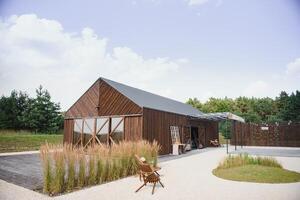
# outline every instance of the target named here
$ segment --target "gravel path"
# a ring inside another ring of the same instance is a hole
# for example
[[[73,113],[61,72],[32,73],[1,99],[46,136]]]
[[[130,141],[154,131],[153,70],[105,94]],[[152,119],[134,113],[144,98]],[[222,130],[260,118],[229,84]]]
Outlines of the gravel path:
[[[191,199],[208,199],[236,200],[247,199],[268,200],[266,199],[278,200],[283,199],[296,200],[300,200],[300,183],[280,184],[264,184],[237,182],[220,179],[212,175],[211,171],[225,155],[225,148],[218,148],[216,149],[209,149],[205,151],[194,151],[191,155],[183,156],[179,159],[166,159],[167,161],[161,163],[162,182],[165,184],[165,188],[157,187],[154,195],[151,195],[151,185],[143,188],[137,193],[133,193],[141,184],[137,177],[131,177],[101,185],[92,187],[64,195],[52,198],[0,180],[0,199],[10,200],[21,199],[28,199],[32,200],[36,199],[73,200],[79,200],[86,199],[90,200],[97,199],[106,200],[131,199],[129,200],[141,199],[145,200],[150,199],[190,200]],[[278,157],[277,159],[282,163],[285,168],[300,172],[300,157]]]

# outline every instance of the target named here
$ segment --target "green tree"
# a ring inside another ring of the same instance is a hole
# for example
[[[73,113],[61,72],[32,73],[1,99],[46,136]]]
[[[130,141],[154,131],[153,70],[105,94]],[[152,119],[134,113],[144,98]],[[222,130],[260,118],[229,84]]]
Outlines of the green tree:
[[[300,93],[298,90],[290,95],[289,95],[285,92],[284,91],[280,93],[279,97],[276,98],[276,104],[278,108],[279,112],[278,113],[278,117],[285,121],[300,121]]]
[[[189,98],[187,102],[186,103],[191,105],[195,108],[200,109],[198,110],[202,110],[202,105],[200,101],[196,98]]]
[[[244,118],[246,122],[259,123],[272,123],[284,121],[300,121],[300,93],[298,90],[290,95],[284,91],[279,94],[279,96],[274,99],[266,97],[267,98],[257,98],[239,97],[235,99],[231,99],[226,97],[222,99],[218,98],[211,98],[206,102],[202,103],[196,98],[190,99],[186,102],[191,105],[205,113],[218,112],[230,112],[238,115]]]
[[[36,98],[31,102],[29,107],[28,108],[25,112],[26,113],[25,118],[26,126],[35,131],[36,132],[54,133],[58,131],[62,125],[63,121],[63,118],[59,111],[60,109],[60,105],[51,101],[51,97],[48,91],[44,90],[42,86],[38,86],[40,87],[36,90]]]
[[[25,128],[25,124],[23,120],[24,119],[23,115],[25,110],[27,109],[29,105],[30,99],[26,93],[24,92],[18,92],[14,90],[13,90],[10,95],[9,97],[2,96],[0,100],[0,128],[3,129],[23,129]]]

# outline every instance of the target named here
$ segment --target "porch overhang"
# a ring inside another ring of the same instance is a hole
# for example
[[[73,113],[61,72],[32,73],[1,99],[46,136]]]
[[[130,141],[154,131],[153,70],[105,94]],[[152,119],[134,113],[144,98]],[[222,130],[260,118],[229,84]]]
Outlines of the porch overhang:
[[[244,118],[241,117],[232,113],[228,112],[218,112],[216,113],[204,113],[200,115],[194,116],[193,117],[200,119],[206,120],[219,121],[217,122],[222,121],[229,120],[238,121],[244,123],[246,123],[245,122]]]

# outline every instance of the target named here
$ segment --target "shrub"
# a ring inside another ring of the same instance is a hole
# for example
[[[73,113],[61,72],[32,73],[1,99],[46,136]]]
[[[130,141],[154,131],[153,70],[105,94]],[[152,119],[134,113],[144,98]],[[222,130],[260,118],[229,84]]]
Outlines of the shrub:
[[[230,155],[228,156],[220,162],[217,168],[218,169],[223,169],[241,166],[246,165],[259,165],[273,167],[282,168],[282,166],[276,159],[269,157],[250,156],[247,154],[240,154],[238,155],[234,155],[236,156]]]

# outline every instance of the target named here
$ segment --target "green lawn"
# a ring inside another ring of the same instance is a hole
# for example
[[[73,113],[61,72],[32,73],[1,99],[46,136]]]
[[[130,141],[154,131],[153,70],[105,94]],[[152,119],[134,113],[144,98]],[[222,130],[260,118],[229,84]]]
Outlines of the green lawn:
[[[14,152],[23,151],[38,150],[40,147],[40,145],[45,143],[45,142],[57,144],[62,143],[63,139],[63,135],[61,134],[35,134],[30,132],[24,131],[19,132],[11,131],[0,131],[0,153],[7,152]]]
[[[265,183],[282,183],[299,182],[300,180],[300,173],[295,172],[287,170],[282,168],[265,166],[257,165],[245,165],[241,166],[223,169],[221,168],[215,169],[213,170],[213,174],[218,177],[229,180],[240,181],[250,182]]]

